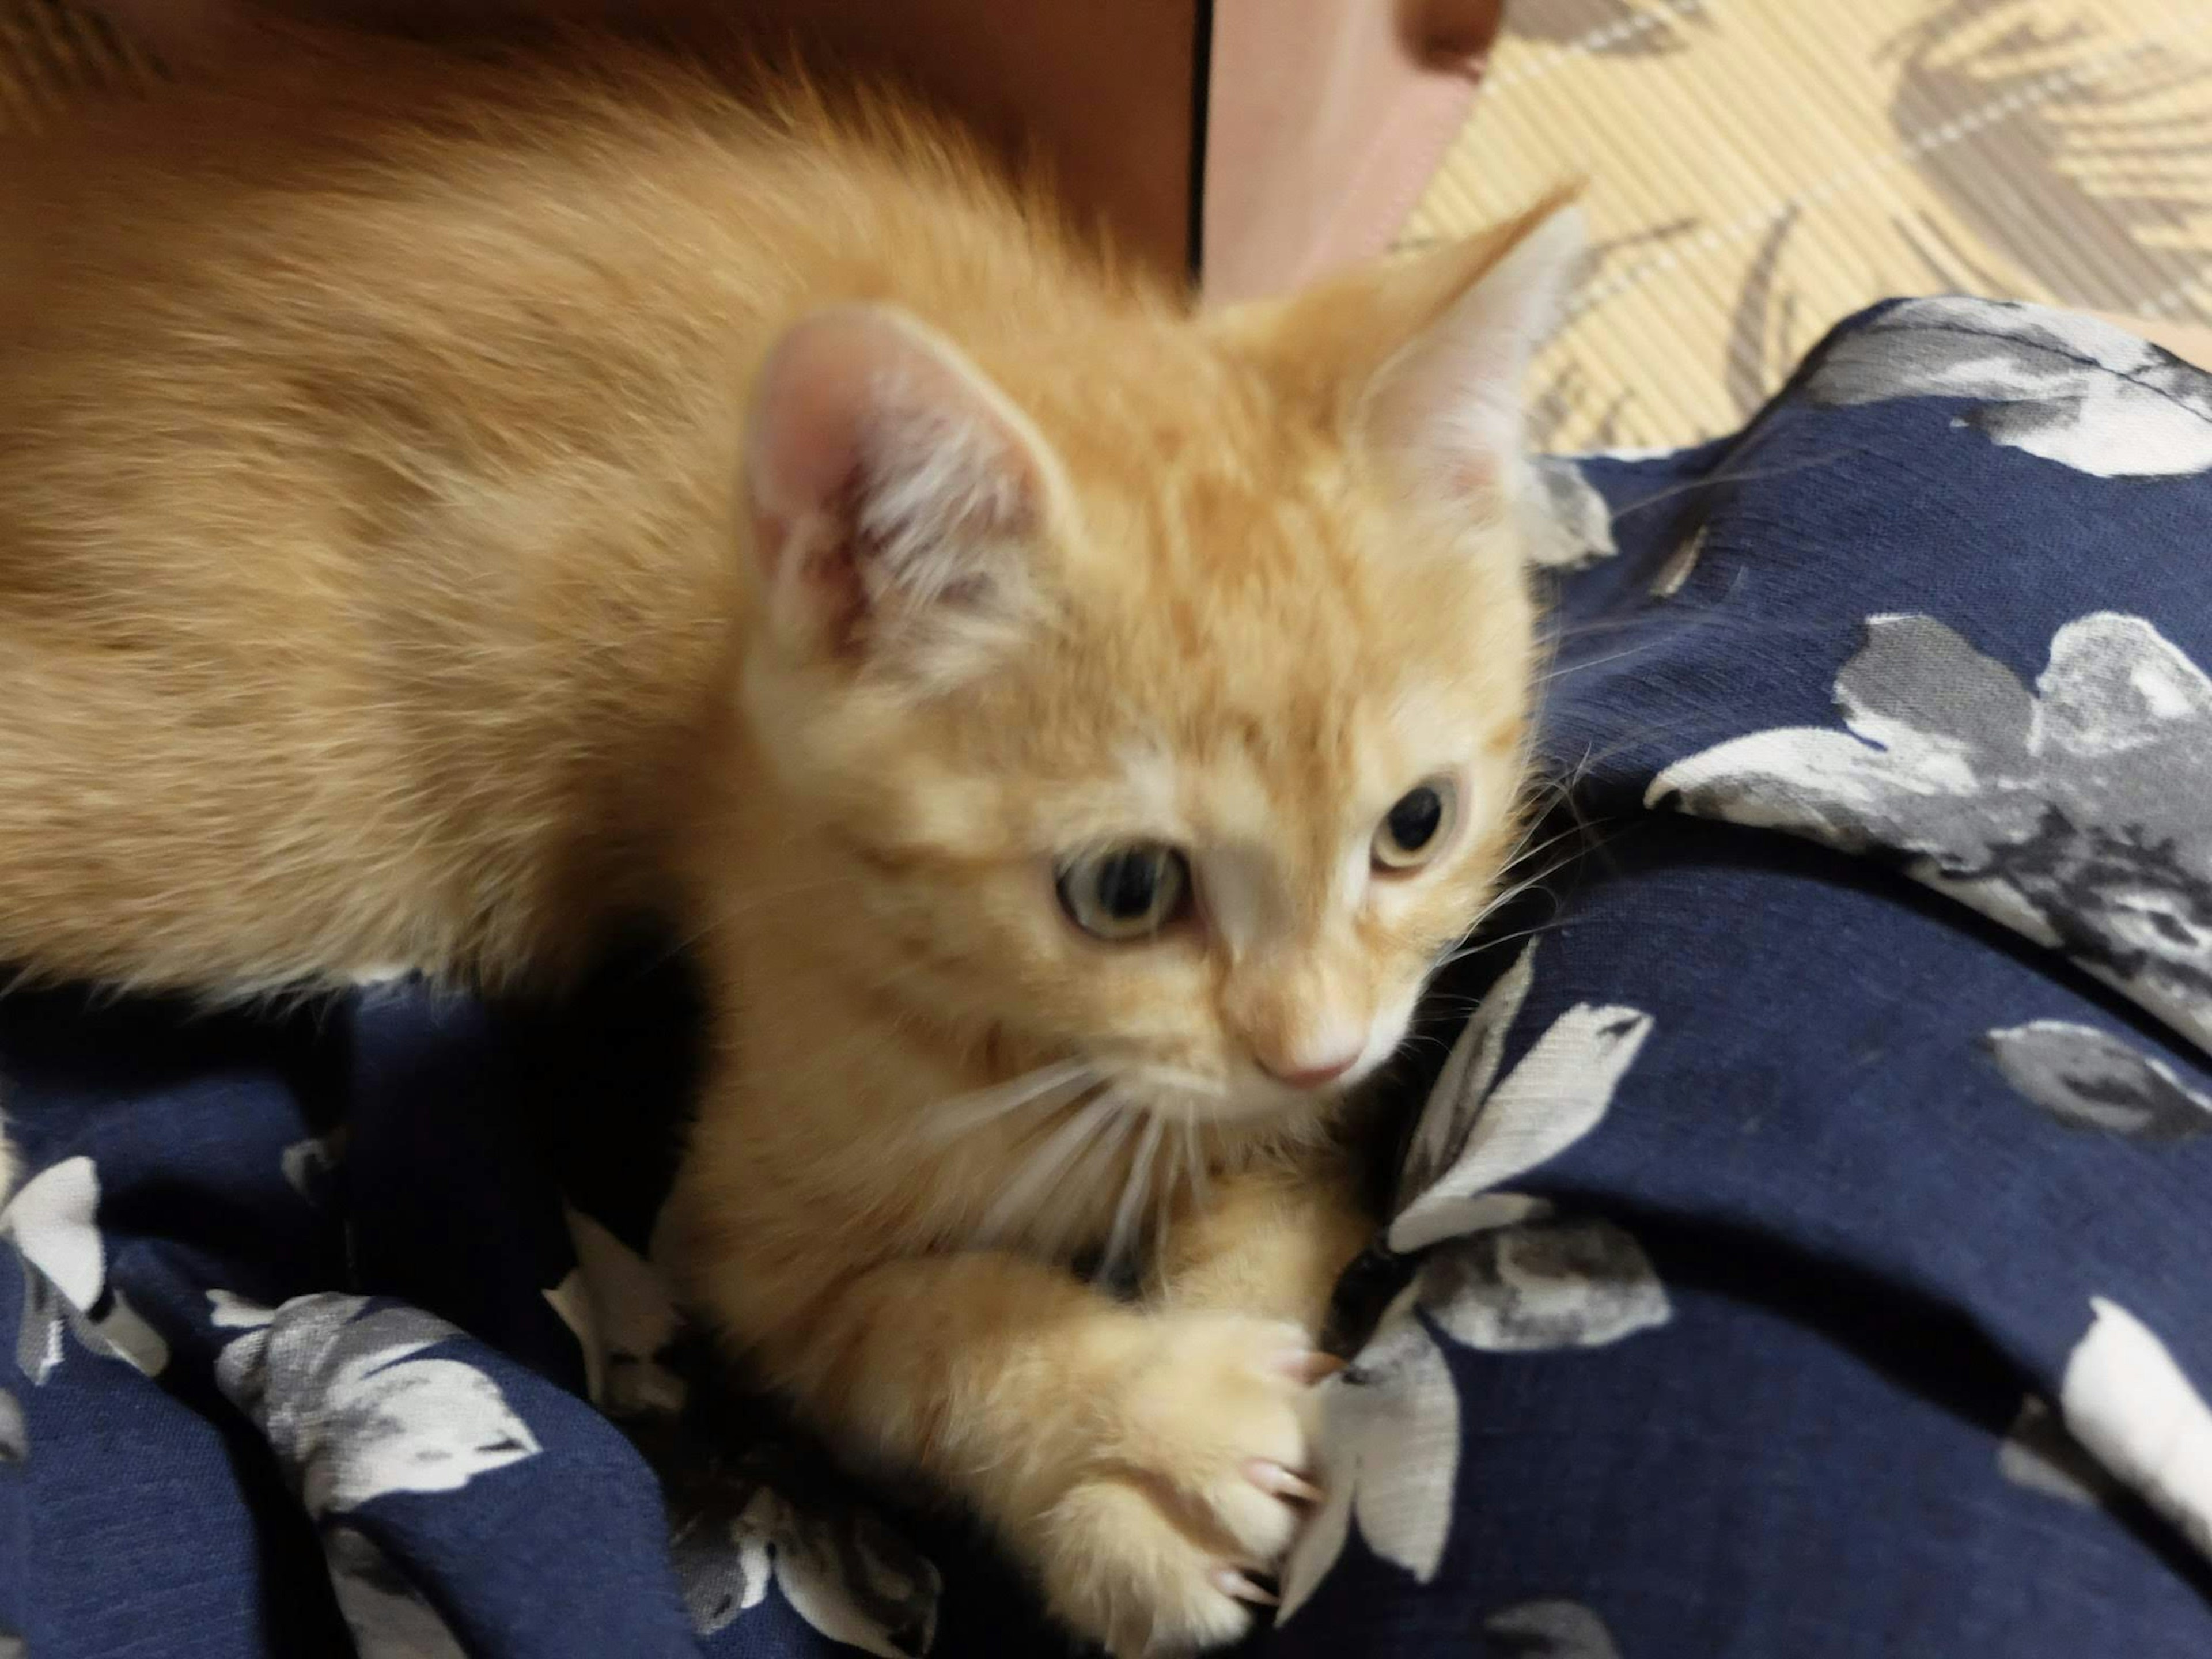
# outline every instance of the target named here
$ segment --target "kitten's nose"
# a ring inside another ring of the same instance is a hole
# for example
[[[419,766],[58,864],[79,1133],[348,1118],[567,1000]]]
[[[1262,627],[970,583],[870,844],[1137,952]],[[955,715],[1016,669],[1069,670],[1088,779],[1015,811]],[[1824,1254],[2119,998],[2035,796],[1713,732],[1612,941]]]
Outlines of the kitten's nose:
[[[1265,1066],[1272,1077],[1291,1087],[1306,1090],[1318,1089],[1337,1079],[1351,1070],[1358,1059],[1357,1053],[1349,1053],[1317,1065],[1289,1071],[1279,1070],[1271,1065]]]
[[[1306,1090],[1319,1089],[1341,1078],[1357,1064],[1364,1046],[1347,1040],[1279,1055],[1259,1055],[1261,1067],[1279,1081],[1291,1087]]]
[[[1336,1082],[1358,1067],[1374,1035],[1374,1016],[1353,992],[1340,988],[1311,971],[1301,976],[1279,974],[1272,978],[1257,977],[1224,1012],[1255,1067],[1274,1080],[1294,1089],[1313,1091]]]

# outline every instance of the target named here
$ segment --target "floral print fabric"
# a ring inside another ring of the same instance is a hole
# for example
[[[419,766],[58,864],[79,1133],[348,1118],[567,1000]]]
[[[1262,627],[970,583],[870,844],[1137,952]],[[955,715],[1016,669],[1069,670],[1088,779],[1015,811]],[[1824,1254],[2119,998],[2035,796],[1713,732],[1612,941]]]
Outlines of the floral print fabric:
[[[1373,1332],[1326,1391],[1325,1486],[1260,1647],[1284,1655],[1664,1659],[1846,1659],[1894,1652],[2197,1658],[2212,1645],[2212,1321],[2199,1242],[2212,1197],[2212,380],[2107,330],[2033,308],[1945,300],[1892,305],[1844,326],[1741,436],[1683,454],[1547,468],[1562,533],[1538,573],[1559,601],[1541,743],[1559,791],[1560,867],[1440,983],[1431,1036],[1408,1052],[1391,1212],[1363,1270]],[[0,999],[0,1097],[25,1166],[0,1232],[0,1654],[226,1656],[1031,1656],[1063,1650],[1018,1583],[959,1519],[853,1483],[710,1360],[663,1291],[651,1243],[690,1085],[696,1026],[682,971],[659,955],[614,963],[575,1006],[544,1017],[378,986],[326,1006],[220,1017],[58,992]]]

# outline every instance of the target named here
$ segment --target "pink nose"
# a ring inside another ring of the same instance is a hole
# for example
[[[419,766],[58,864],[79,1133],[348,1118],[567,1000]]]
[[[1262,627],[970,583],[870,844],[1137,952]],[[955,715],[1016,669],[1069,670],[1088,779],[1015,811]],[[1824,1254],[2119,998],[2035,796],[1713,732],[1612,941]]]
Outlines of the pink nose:
[[[1318,1089],[1337,1080],[1353,1067],[1359,1057],[1358,1050],[1352,1050],[1316,1063],[1290,1069],[1279,1069],[1275,1065],[1263,1061],[1263,1067],[1276,1079],[1291,1087],[1308,1090]]]

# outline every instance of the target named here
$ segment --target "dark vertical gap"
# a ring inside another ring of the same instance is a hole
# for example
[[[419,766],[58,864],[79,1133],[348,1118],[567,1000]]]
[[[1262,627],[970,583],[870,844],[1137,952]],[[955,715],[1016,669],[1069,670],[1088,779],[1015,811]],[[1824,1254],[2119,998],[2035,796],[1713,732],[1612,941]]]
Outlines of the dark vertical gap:
[[[1194,287],[1203,281],[1205,188],[1215,5],[1213,0],[1193,0],[1194,34],[1191,56],[1191,100],[1186,247],[1188,274]]]

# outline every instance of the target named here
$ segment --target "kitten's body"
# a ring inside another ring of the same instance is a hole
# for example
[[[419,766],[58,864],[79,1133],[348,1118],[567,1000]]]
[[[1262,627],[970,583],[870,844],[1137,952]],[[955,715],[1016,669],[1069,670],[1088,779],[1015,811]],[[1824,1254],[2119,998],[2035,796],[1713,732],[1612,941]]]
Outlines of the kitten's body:
[[[637,872],[669,869],[753,570],[731,540],[746,396],[757,362],[787,324],[825,298],[884,297],[999,338],[999,356],[1018,371],[1031,343],[1092,319],[1061,297],[1067,256],[1048,229],[1010,246],[1011,216],[965,157],[916,128],[871,144],[802,106],[781,122],[715,107],[708,86],[617,58],[599,85],[520,71],[453,76],[434,61],[381,46],[363,64],[275,62],[234,93],[196,89],[10,156],[0,191],[0,626],[32,634],[38,649],[0,653],[0,755],[2,836],[16,854],[0,872],[0,957],[75,975],[171,985],[285,983],[392,961],[503,981],[568,952],[607,906],[637,901]]]
[[[186,94],[13,158],[0,206],[0,957],[45,975],[235,994],[400,963],[496,986],[564,972],[617,911],[659,905],[696,933],[713,983],[720,1051],[668,1234],[681,1270],[733,1345],[851,1450],[929,1473],[996,1522],[1072,1621],[1125,1649],[1227,1640],[1244,1627],[1243,1570],[1271,1566],[1296,1524],[1316,1321],[1360,1226],[1328,1180],[1331,1094],[1301,1084],[1324,1036],[1360,1076],[1395,1047],[1421,981],[1494,884],[1512,827],[1532,631],[1510,525],[1513,386],[1556,261],[1486,279],[1508,239],[1286,307],[1194,321],[1176,296],[1116,276],[928,129],[890,116],[846,125],[810,106],[763,118],[693,75],[605,50],[588,77],[343,46],[307,52],[235,94]],[[1052,897],[1055,858],[1132,836],[1189,848],[1197,908],[1133,945],[1079,938]],[[1376,817],[1426,775],[1449,775],[1459,821],[1431,869],[1368,871]],[[1150,1305],[1115,1303],[1066,1271],[1077,1255],[1154,1239]]]

